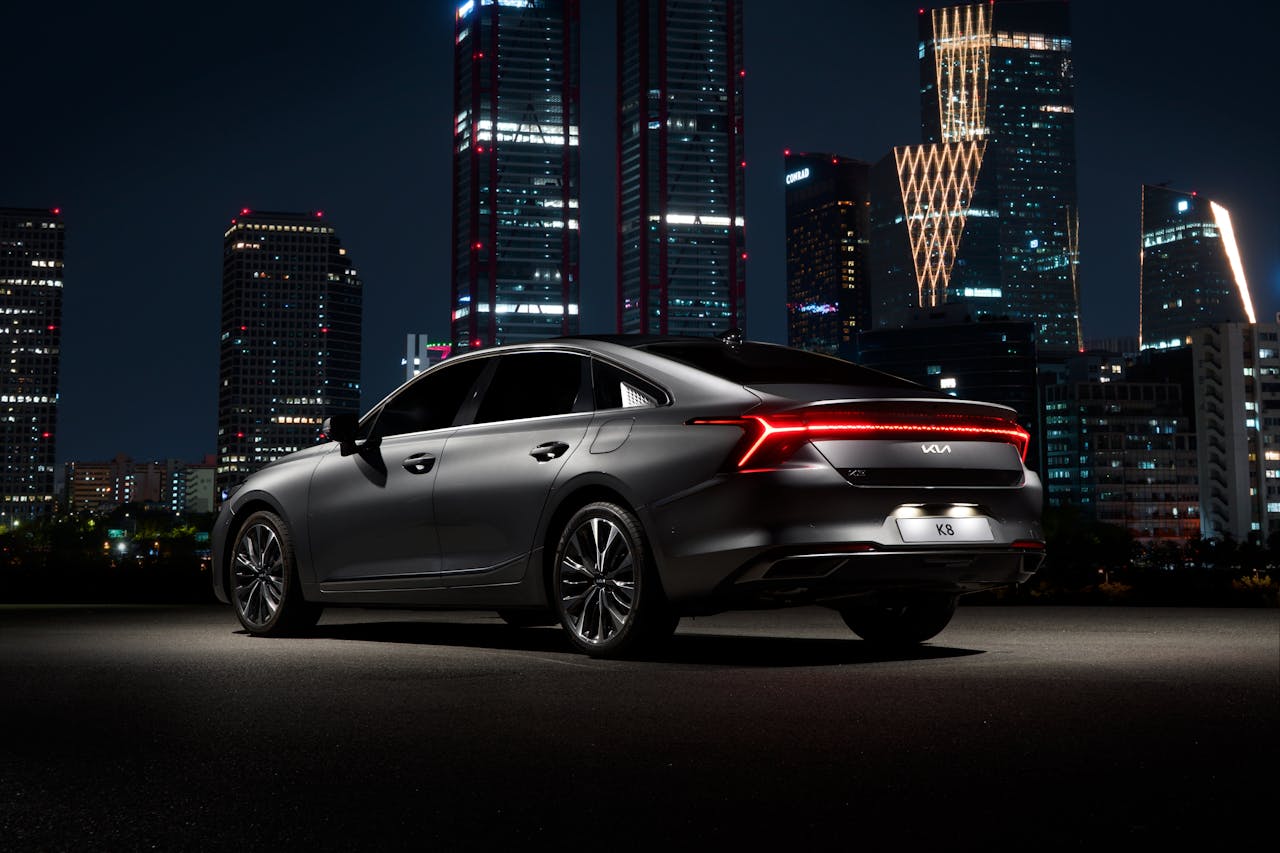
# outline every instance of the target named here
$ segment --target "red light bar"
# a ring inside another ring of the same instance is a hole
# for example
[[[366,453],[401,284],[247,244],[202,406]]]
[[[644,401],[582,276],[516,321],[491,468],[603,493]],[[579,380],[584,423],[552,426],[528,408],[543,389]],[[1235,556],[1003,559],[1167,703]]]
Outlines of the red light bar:
[[[740,470],[753,461],[761,465],[762,448],[769,446],[771,459],[785,458],[803,441],[823,439],[858,438],[874,439],[939,438],[955,440],[997,441],[1013,445],[1024,462],[1030,437],[1028,432],[1015,422],[994,416],[970,416],[966,415],[885,413],[879,416],[850,412],[828,414],[824,417],[808,414],[750,415],[734,419],[697,419],[690,423],[738,425],[747,429],[746,449],[735,464]]]

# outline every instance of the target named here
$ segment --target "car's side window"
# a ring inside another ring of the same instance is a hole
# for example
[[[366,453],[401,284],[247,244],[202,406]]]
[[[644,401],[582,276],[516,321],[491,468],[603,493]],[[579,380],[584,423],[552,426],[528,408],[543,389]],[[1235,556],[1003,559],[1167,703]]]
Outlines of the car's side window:
[[[510,353],[502,356],[480,404],[475,421],[481,423],[540,417],[592,410],[588,358],[570,353],[558,352]]]
[[[419,378],[388,401],[378,414],[373,429],[376,435],[384,437],[443,428],[452,426],[460,410],[469,397],[488,360],[478,358],[440,366]]]
[[[595,399],[595,407],[600,410],[621,408],[654,407],[666,402],[666,395],[658,388],[645,380],[606,362],[593,360]]]

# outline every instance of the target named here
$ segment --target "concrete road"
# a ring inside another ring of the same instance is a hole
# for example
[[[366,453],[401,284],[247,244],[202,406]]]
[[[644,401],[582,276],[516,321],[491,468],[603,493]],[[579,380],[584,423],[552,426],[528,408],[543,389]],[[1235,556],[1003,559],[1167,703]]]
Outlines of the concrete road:
[[[660,660],[599,662],[571,653],[557,629],[511,629],[491,615],[352,610],[328,612],[312,639],[264,640],[241,634],[229,608],[216,607],[0,607],[0,847],[4,850],[537,849],[554,845],[566,850],[682,849],[732,843],[745,849],[916,849],[939,842],[955,849],[1076,849],[1105,840],[1131,843],[1243,840],[1273,830],[1280,715],[1280,612],[1263,610],[966,607],[934,642],[907,656],[878,656],[850,634],[833,613],[812,609],[687,620]]]

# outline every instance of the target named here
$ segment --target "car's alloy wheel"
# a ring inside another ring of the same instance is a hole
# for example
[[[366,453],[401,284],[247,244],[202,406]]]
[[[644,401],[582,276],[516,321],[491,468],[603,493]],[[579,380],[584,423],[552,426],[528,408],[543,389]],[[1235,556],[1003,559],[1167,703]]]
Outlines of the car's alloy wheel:
[[[553,587],[556,607],[561,621],[576,646],[594,656],[618,656],[633,652],[647,643],[671,635],[677,620],[672,616],[648,556],[639,523],[631,512],[611,502],[597,502],[581,508],[565,525],[554,556]]]
[[[322,608],[303,599],[297,576],[291,539],[283,521],[273,513],[261,511],[248,516],[234,539],[235,544],[231,559],[232,595],[239,621],[249,633],[267,635],[292,633],[314,625]]]
[[[840,611],[847,626],[865,641],[886,647],[899,647],[919,644],[937,635],[947,626],[955,612],[957,597],[949,594],[917,594],[896,602],[865,605],[847,606]]]

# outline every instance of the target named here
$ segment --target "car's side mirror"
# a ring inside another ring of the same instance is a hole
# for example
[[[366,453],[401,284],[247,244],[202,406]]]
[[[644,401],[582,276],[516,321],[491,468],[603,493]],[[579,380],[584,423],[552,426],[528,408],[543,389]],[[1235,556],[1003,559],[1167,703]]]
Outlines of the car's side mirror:
[[[322,431],[326,437],[343,445],[349,445],[355,442],[358,428],[358,418],[355,414],[347,413],[341,413],[329,417],[324,420],[322,426]]]

